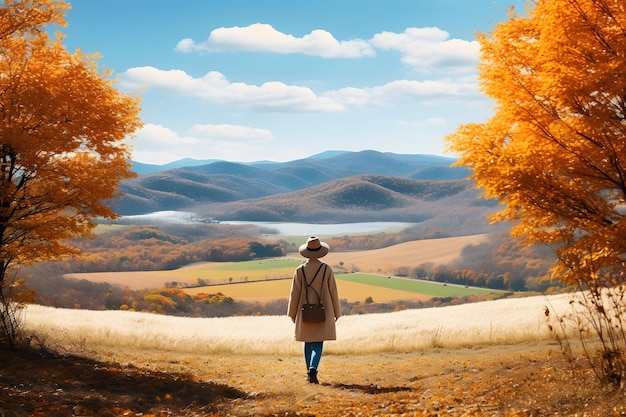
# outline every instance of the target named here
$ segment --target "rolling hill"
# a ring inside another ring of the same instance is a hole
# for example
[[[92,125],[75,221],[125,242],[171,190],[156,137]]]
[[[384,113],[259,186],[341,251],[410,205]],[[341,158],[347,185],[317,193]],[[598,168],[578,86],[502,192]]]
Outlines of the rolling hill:
[[[386,153],[370,150],[355,152],[330,150],[302,159],[285,162],[259,161],[248,163],[232,163],[233,165],[258,167],[269,170],[288,170],[300,167],[318,167],[327,168],[332,167],[339,168],[339,176],[345,176],[356,175],[362,173],[375,173],[391,175],[399,175],[414,174],[418,177],[431,175],[429,171],[442,168],[451,172],[456,172],[455,178],[464,177],[468,172],[462,168],[449,168],[455,159],[436,155],[414,154],[404,154]],[[216,164],[214,168],[227,161],[213,159],[201,160],[188,158],[162,165],[146,164],[132,161],[132,170],[141,176],[175,169],[205,166]],[[364,166],[363,163],[371,163],[371,166]],[[341,170],[346,170],[342,175]]]
[[[122,195],[110,204],[120,214],[129,215],[168,210],[190,210],[213,214],[221,219],[299,221],[310,212],[316,213],[316,221],[323,219],[328,222],[341,221],[382,220],[397,220],[398,215],[411,221],[424,219],[424,214],[399,214],[423,200],[431,201],[454,196],[462,206],[475,204],[478,193],[470,191],[472,185],[466,178],[469,172],[464,168],[450,167],[455,159],[429,155],[403,155],[373,151],[349,152],[330,151],[307,158],[283,163],[264,161],[246,164],[223,161],[204,161],[186,160],[162,166],[133,165],[138,171],[138,177],[123,182],[120,187]],[[360,213],[359,218],[349,217],[347,212]]]
[[[382,221],[421,222],[441,216],[458,219],[468,215],[484,218],[495,209],[495,204],[480,204],[479,191],[475,189],[469,180],[418,180],[380,175],[360,175],[331,181],[302,190],[251,199],[220,203],[204,204],[193,209],[203,217],[225,220],[245,220],[317,223]]]

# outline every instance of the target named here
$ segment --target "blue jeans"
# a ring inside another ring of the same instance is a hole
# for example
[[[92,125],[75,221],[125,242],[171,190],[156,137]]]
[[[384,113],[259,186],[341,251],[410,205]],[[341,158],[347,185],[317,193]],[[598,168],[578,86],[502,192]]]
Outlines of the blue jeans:
[[[321,359],[323,347],[323,341],[318,342],[304,342],[304,355],[306,363],[307,370],[313,368],[317,370]]]

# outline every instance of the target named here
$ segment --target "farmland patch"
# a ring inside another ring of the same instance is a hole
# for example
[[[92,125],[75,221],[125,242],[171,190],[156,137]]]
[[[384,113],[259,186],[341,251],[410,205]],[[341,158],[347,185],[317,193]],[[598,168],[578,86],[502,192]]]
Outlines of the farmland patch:
[[[336,274],[339,299],[345,299],[349,302],[362,302],[369,298],[376,302],[387,302],[403,300],[428,300],[434,297],[450,297],[489,293],[494,291],[480,288],[467,288],[455,285],[445,285],[441,283],[412,280],[395,277],[387,277],[365,274]],[[288,298],[291,285],[291,278],[282,280],[264,281],[219,285],[184,289],[188,294],[211,293],[220,292],[239,301],[265,301]]]
[[[226,284],[242,282],[273,280],[283,278],[291,278],[294,269],[305,260],[299,256],[291,257],[240,262],[206,262],[193,264],[174,270],[152,271],[87,273],[66,274],[70,277],[95,282],[106,282],[116,285],[126,286],[133,291],[150,288],[161,288],[172,282],[182,285],[198,285],[198,279],[208,284]],[[427,262],[446,264],[459,256],[463,248],[470,244],[478,244],[485,240],[486,235],[474,235],[449,238],[423,240],[408,242],[381,249],[349,252],[331,252],[323,259],[338,272],[340,264],[345,270],[377,274],[394,275],[399,267],[414,267]]]
[[[185,289],[186,292],[192,295],[203,293],[215,293],[220,292],[238,301],[245,301],[252,302],[257,301],[261,302],[282,299],[288,299],[290,293],[291,283],[291,279],[286,279],[282,280],[249,282],[244,284],[229,284]],[[338,278],[337,285],[340,299],[345,299],[349,302],[365,301],[369,296],[376,302],[389,302],[399,300],[427,300],[433,297],[427,295],[386,288],[382,288],[356,282],[344,281]]]
[[[294,259],[283,258],[241,262],[207,262],[191,264],[182,268],[173,270],[155,271],[111,272],[65,274],[69,278],[83,279],[93,282],[106,282],[116,285],[125,286],[132,290],[137,290],[155,288],[163,288],[168,284],[175,283],[180,286],[197,286],[200,279],[204,284],[223,284],[235,282],[263,281],[284,278],[291,278],[294,270],[302,261]]]
[[[493,292],[493,290],[470,287],[466,287],[458,285],[450,285],[443,283],[409,279],[395,277],[365,274],[341,274],[336,277],[341,280],[358,283],[365,285],[411,293],[415,293],[437,297],[450,297],[470,295],[483,294]]]

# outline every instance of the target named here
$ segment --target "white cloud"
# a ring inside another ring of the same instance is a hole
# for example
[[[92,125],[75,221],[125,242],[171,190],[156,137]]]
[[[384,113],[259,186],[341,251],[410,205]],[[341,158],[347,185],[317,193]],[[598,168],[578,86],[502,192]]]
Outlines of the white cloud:
[[[418,100],[425,104],[429,104],[452,100],[482,98],[478,92],[476,81],[450,80],[428,80],[424,81],[410,80],[397,80],[378,86],[358,89],[351,87],[325,92],[323,96],[328,97],[337,102],[347,105],[362,106],[375,104],[382,105],[397,103],[402,100]]]
[[[177,47],[176,45],[175,50],[180,51],[178,52],[188,53],[193,51],[195,47],[195,44],[193,40],[194,39],[186,38],[178,42]]]
[[[272,133],[265,129],[254,128],[243,126],[224,124],[198,124],[193,126],[188,130],[188,134],[198,137],[217,139],[272,139]]]
[[[269,141],[274,140],[271,132],[265,129],[225,124],[200,124],[192,126],[182,135],[164,126],[152,124],[147,124],[138,131],[136,137],[131,144],[134,148],[133,155],[133,160],[158,164],[165,163],[192,156],[197,159],[221,159],[233,161],[248,160],[254,160],[254,155],[260,155],[267,146]]]
[[[222,73],[215,71],[209,72],[200,78],[195,78],[181,70],[162,70],[148,66],[131,68],[123,74],[122,81],[125,86],[132,88],[141,88],[161,90],[185,96],[193,97],[219,104],[249,108],[261,111],[294,112],[316,112],[325,113],[340,112],[346,109],[342,105],[327,97],[318,97],[310,88],[290,85],[275,81],[265,83],[259,86],[236,82],[230,82]]]
[[[269,52],[281,54],[291,54],[298,53],[329,58],[353,58],[367,56],[375,56],[374,50],[368,42],[360,39],[341,41],[334,38],[332,34],[324,30],[314,30],[310,33],[299,38],[292,35],[279,32],[270,25],[257,23],[246,27],[240,27],[220,28],[212,30],[208,39],[200,43],[196,43],[191,39],[187,38],[179,41],[175,50],[186,53],[194,51],[205,52],[241,51],[260,52]]]
[[[478,62],[479,46],[478,41],[468,41],[461,39],[450,39],[449,33],[436,27],[408,28],[402,33],[386,32],[377,33],[369,40],[359,39],[340,41],[327,31],[318,29],[300,38],[280,32],[268,24],[255,23],[246,27],[219,28],[212,30],[207,40],[197,43],[192,39],[188,38],[180,40],[175,49],[183,53],[198,52],[207,52],[211,53],[233,51],[268,52],[282,54],[300,53],[328,58],[355,58],[376,56],[375,48],[386,50],[395,50],[401,53],[403,62],[419,73],[432,73],[440,70],[465,72],[474,71]]]
[[[425,28],[408,28],[402,33],[384,32],[377,34],[370,40],[371,44],[380,49],[389,50],[398,50],[402,55],[402,61],[419,73],[432,73],[444,68],[448,71],[459,71],[463,72],[474,71],[477,65],[480,47],[478,41],[468,41],[460,39],[449,39],[449,33],[435,27]]]
[[[142,145],[148,142],[156,147],[171,147],[192,145],[196,144],[193,138],[187,138],[181,137],[174,131],[160,125],[147,123],[136,133],[135,148],[138,144]]]
[[[456,100],[465,100],[469,103],[484,98],[479,93],[476,79],[472,77],[461,77],[437,80],[397,80],[378,86],[358,88],[349,87],[323,92],[318,95],[307,87],[288,85],[278,81],[267,82],[259,86],[231,82],[220,72],[212,71],[199,78],[195,78],[180,70],[162,70],[152,67],[136,67],[126,71],[122,79],[126,86],[135,87],[143,86],[147,89],[159,90],[182,96],[193,97],[210,102],[263,112],[304,113],[331,113],[344,112],[348,107],[397,104],[401,101],[416,100],[423,104],[430,104]]]

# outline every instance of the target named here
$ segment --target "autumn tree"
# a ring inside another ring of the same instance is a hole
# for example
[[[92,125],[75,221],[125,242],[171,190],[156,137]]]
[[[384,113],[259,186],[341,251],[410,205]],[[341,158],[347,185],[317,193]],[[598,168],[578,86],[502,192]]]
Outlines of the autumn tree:
[[[70,254],[74,251],[63,243],[64,239],[88,235],[94,226],[94,217],[113,218],[117,215],[104,203],[116,195],[118,182],[131,176],[129,169],[130,150],[123,140],[140,126],[138,99],[117,91],[112,73],[98,65],[98,55],[88,55],[80,51],[69,53],[62,43],[62,34],[49,35],[46,28],[65,25],[64,15],[69,5],[62,0],[5,0],[0,12],[0,317],[3,332],[11,344],[15,344],[19,288],[16,272],[21,266]]]
[[[486,197],[499,199],[506,207],[491,220],[512,220],[512,234],[526,238],[526,242],[551,244],[555,247],[558,260],[554,272],[564,283],[579,287],[585,318],[576,317],[580,328],[595,335],[601,346],[599,354],[588,355],[594,368],[603,380],[619,384],[626,380],[626,334],[623,321],[625,310],[626,223],[625,218],[626,188],[626,3],[622,0],[535,0],[523,16],[512,13],[509,20],[499,25],[488,35],[480,35],[481,54],[479,67],[482,90],[495,101],[494,115],[485,123],[464,125],[447,138],[450,149],[461,154],[459,164],[469,166],[478,186],[482,188]]]

